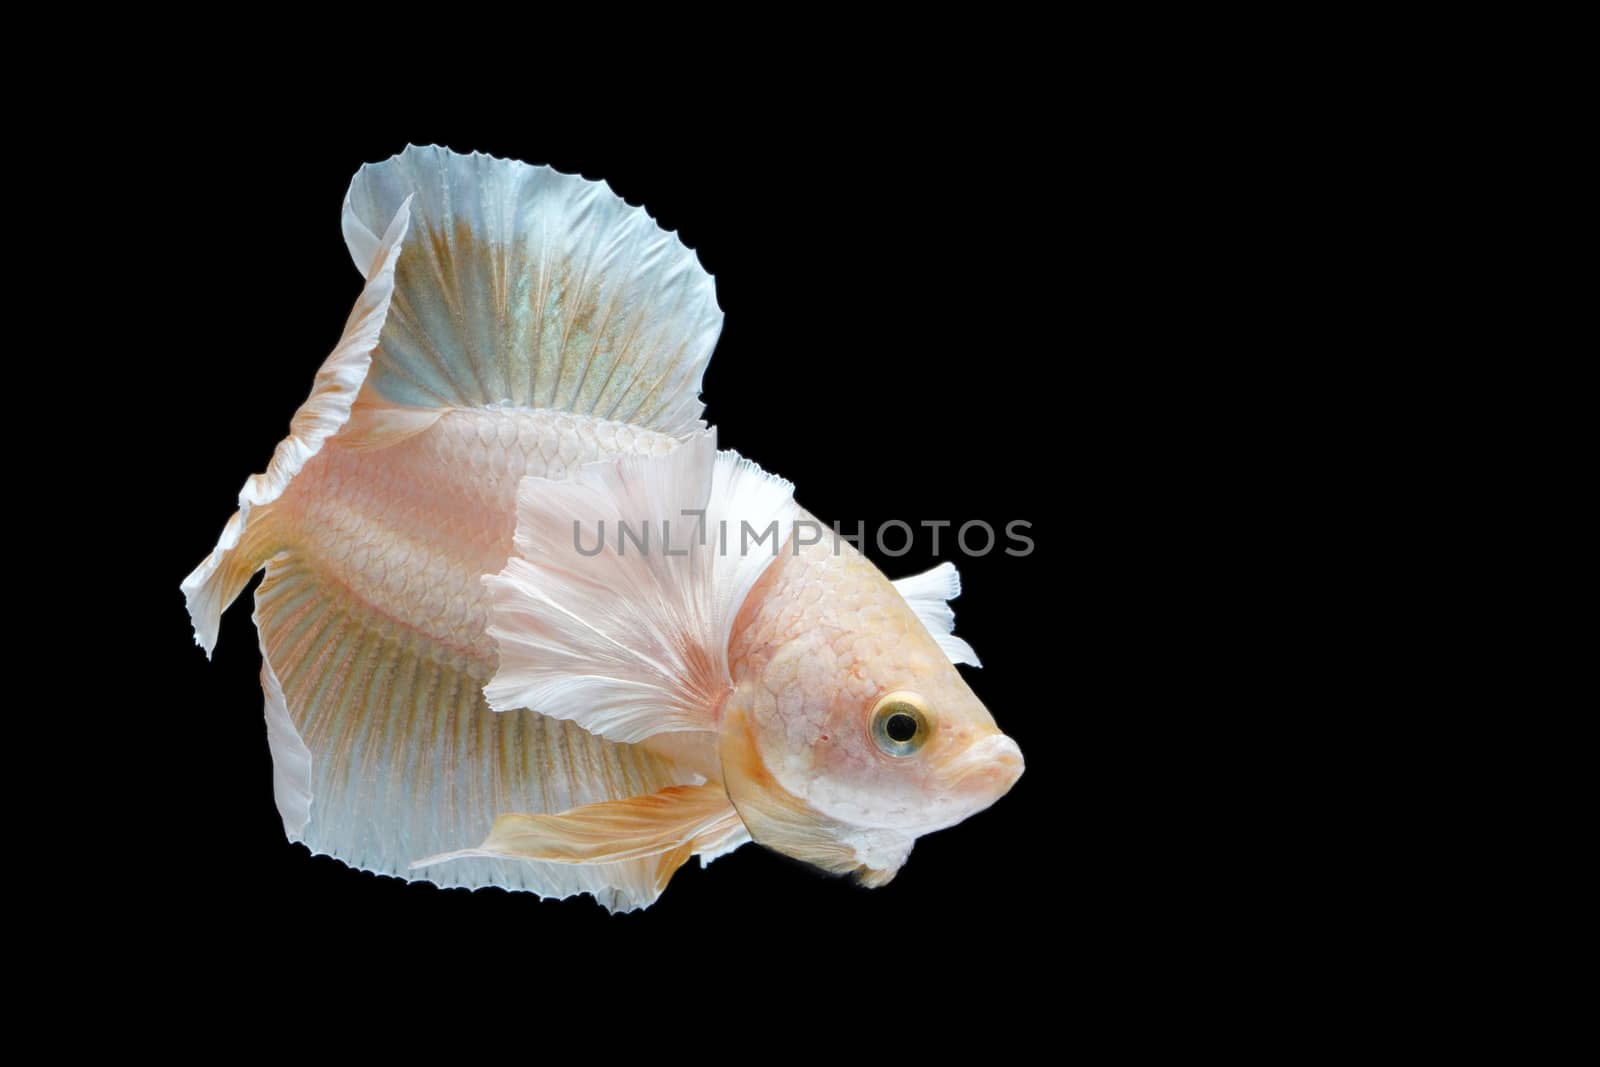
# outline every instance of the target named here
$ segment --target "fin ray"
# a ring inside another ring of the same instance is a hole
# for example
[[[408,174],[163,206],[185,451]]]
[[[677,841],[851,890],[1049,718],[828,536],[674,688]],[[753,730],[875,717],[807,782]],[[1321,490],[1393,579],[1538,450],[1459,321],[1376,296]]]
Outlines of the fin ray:
[[[212,552],[181,584],[197,642],[209,657],[217,639],[221,614],[278,547],[267,532],[269,506],[282,495],[301,470],[346,423],[365,380],[394,295],[394,273],[409,222],[409,198],[404,198],[390,218],[382,241],[373,244],[369,278],[348,319],[342,338],[317,373],[312,392],[293,417],[289,436],[277,445],[266,471],[249,477],[239,495],[239,506]]]
[[[558,898],[588,892],[613,911],[645,906],[657,896],[658,861],[650,857],[600,864],[562,863],[478,857],[418,872],[411,862],[430,854],[463,848],[486,838],[498,813],[560,811],[627,798],[633,791],[651,793],[701,780],[641,747],[605,741],[573,725],[530,712],[497,713],[486,707],[475,668],[443,660],[427,640],[383,623],[318,575],[314,567],[291,549],[274,557],[256,594],[256,619],[264,655],[263,678],[278,804],[287,836],[357,868],[403,878],[471,888],[492,885]]]
[[[706,834],[708,841],[720,839],[737,816],[723,788],[714,782],[693,786],[673,786],[655,793],[583,806],[554,815],[504,814],[497,817],[488,837],[477,847],[415,860],[412,867],[422,867],[475,856],[510,858],[574,864],[613,863],[659,856],[688,848],[692,854],[697,839]]]
[[[697,434],[667,455],[627,457],[585,465],[563,481],[526,476],[519,484],[515,551],[501,572],[484,578],[490,597],[488,633],[498,646],[499,666],[484,692],[496,710],[534,708],[614,740],[637,742],[665,732],[713,734],[719,701],[731,685],[726,649],[735,617],[749,591],[780,551],[795,514],[791,485],[732,453],[717,453],[713,431]],[[742,523],[773,534],[769,544],[744,545]],[[629,540],[623,523],[644,541]],[[598,543],[593,553],[580,538]]]
[[[373,228],[406,196],[415,196],[414,224],[398,269],[394,305],[370,378],[370,391],[391,405],[422,409],[507,404],[595,415],[676,435],[701,427],[700,380],[722,325],[713,282],[690,250],[638,208],[630,206],[601,182],[479,153],[463,155],[435,146],[411,146],[385,162],[362,167],[352,182],[345,203],[343,226],[352,260],[365,271]]]
[[[893,584],[953,664],[968,664],[975,667],[982,666],[970,643],[954,635],[954,613],[947,602],[961,595],[961,585],[958,571],[951,562],[943,562],[926,572],[897,580]]]

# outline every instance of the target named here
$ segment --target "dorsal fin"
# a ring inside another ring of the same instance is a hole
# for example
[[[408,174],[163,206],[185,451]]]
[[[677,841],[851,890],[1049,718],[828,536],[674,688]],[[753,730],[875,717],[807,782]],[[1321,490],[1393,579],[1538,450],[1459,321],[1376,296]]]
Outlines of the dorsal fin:
[[[369,392],[388,405],[427,409],[505,404],[594,415],[677,435],[701,427],[700,380],[722,325],[712,279],[676,236],[659,228],[643,209],[630,206],[601,182],[479,153],[461,155],[439,147],[411,147],[383,163],[362,166],[346,197],[343,226],[351,256],[363,273],[369,270],[379,234],[405,198],[411,197],[411,225],[400,256],[393,304],[368,379]]]

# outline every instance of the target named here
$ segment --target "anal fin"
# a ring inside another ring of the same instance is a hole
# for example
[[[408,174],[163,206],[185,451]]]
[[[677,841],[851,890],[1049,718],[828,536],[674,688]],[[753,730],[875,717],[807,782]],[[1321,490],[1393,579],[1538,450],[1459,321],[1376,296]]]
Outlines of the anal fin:
[[[263,684],[277,798],[288,837],[357,869],[450,887],[494,886],[556,898],[588,892],[612,912],[645,907],[657,897],[658,858],[597,866],[480,857],[418,871],[408,865],[417,858],[482,840],[502,812],[559,812],[703,780],[639,746],[607,742],[574,725],[530,712],[494,713],[482,700],[484,673],[470,662],[443,661],[427,638],[386,623],[334,582],[328,582],[303,550],[291,547],[271,561],[256,595],[256,618],[264,653]]]

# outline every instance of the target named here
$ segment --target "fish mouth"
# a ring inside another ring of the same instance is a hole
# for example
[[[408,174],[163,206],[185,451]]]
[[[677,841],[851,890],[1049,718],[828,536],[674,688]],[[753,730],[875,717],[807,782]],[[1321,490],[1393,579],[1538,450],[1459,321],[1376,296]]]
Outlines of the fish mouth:
[[[941,776],[948,787],[970,795],[977,795],[990,804],[1009,791],[1023,773],[1024,761],[1019,746],[1005,734],[995,734],[975,742],[949,761],[941,771]]]

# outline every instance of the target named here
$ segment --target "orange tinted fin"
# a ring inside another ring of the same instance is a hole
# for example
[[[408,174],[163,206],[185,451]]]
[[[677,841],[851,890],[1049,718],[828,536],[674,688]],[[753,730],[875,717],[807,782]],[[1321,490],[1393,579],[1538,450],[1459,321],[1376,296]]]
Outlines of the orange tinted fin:
[[[503,814],[496,819],[488,839],[475,848],[431,856],[411,864],[415,868],[466,858],[503,858],[579,864],[611,863],[660,856],[658,888],[696,851],[714,852],[741,828],[738,817],[720,784],[710,783],[696,786],[673,786],[652,794],[577,807],[556,815]]]

